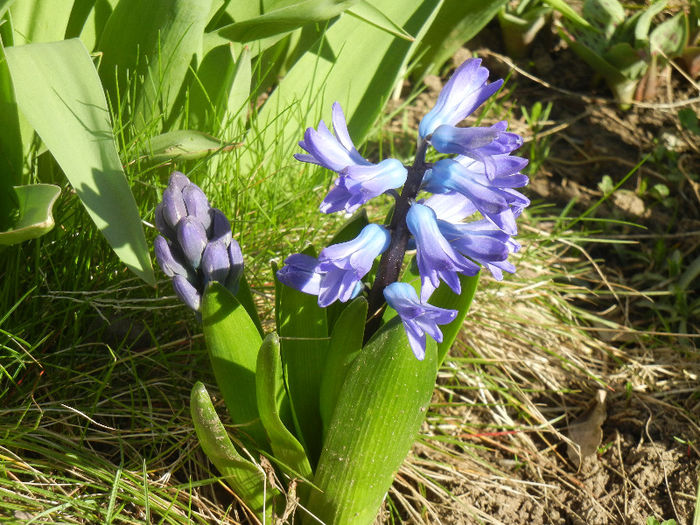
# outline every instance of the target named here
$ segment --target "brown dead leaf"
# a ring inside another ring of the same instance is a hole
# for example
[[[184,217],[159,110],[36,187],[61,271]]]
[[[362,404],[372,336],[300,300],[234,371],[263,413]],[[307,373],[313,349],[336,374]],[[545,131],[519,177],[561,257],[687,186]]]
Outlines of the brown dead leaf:
[[[581,417],[568,426],[568,435],[572,443],[568,443],[567,452],[569,459],[575,464],[580,467],[584,459],[595,454],[602,441],[602,425],[607,416],[605,405],[606,394],[606,390],[598,390],[592,407]]]

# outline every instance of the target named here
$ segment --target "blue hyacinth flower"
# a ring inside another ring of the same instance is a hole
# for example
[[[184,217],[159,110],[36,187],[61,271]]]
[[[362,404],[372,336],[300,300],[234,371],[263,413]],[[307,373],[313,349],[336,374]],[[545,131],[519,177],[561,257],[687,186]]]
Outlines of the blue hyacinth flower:
[[[498,167],[494,156],[507,155],[522,145],[523,139],[519,135],[505,131],[507,127],[507,122],[503,121],[488,127],[479,127],[459,128],[451,126],[440,126],[432,135],[431,144],[438,152],[461,155],[479,161],[484,164],[484,173],[490,179],[495,178]]]
[[[489,73],[485,67],[480,67],[481,59],[469,59],[458,67],[441,91],[434,107],[429,113],[424,116],[419,125],[419,134],[422,140],[434,133],[437,128],[442,125],[454,126],[468,116],[497,91],[504,81],[500,80],[487,84]]]
[[[243,271],[243,257],[239,245],[232,237],[230,224],[224,214],[219,210],[210,206],[205,194],[182,173],[174,172],[170,178],[168,186],[163,192],[162,201],[157,205],[155,213],[155,224],[161,235],[157,236],[154,242],[154,249],[157,260],[163,272],[173,280],[173,288],[180,299],[193,310],[199,311],[202,295],[208,283],[214,281],[220,282],[233,293],[237,291],[238,283]]]
[[[440,231],[435,212],[427,206],[415,202],[408,211],[406,222],[409,230],[415,239],[416,247],[416,259],[421,279],[421,301],[426,302],[442,280],[450,287],[455,294],[461,294],[461,285],[457,274],[473,276],[479,272],[479,266],[456,251]]]
[[[438,342],[442,342],[444,336],[438,326],[447,324],[454,320],[458,312],[454,310],[443,309],[420,301],[413,287],[407,283],[395,282],[386,287],[383,293],[388,305],[397,311],[405,329],[411,349],[417,359],[423,360],[425,356],[426,334]]]
[[[341,211],[352,213],[369,200],[382,194],[389,190],[401,187],[406,180],[407,170],[399,160],[389,158],[377,164],[349,166],[342,170],[338,179],[321,204],[320,209],[323,213],[331,213]]]
[[[389,231],[385,227],[374,224],[367,224],[355,239],[342,243],[332,245],[322,250],[319,256],[319,270],[324,273],[321,282],[318,301],[319,306],[324,307],[337,300],[346,302],[357,295],[361,280],[371,269],[375,259],[387,249],[391,239]]]
[[[332,107],[332,123],[335,136],[331,133],[323,120],[319,122],[318,130],[307,128],[303,140],[298,143],[308,154],[295,154],[294,157],[299,161],[316,164],[332,170],[338,173],[348,166],[359,165],[368,165],[372,164],[361,156],[355,147],[349,135],[345,118],[339,103],[335,102]]]
[[[277,277],[283,284],[307,294],[316,295],[320,294],[320,285],[323,274],[319,269],[319,263],[317,258],[304,254],[298,253],[290,256],[285,259],[285,265],[277,271]]]
[[[375,259],[386,250],[390,241],[390,234],[385,227],[369,223],[354,240],[329,246],[320,252],[318,259],[302,254],[295,254],[285,260],[285,266],[277,272],[277,277],[282,283],[305,293],[318,295],[318,306],[325,307],[336,301],[346,302],[359,294],[362,289],[362,279],[371,269]]]
[[[498,260],[502,254],[499,255],[483,253],[485,251],[482,247],[481,253],[473,252],[470,257],[487,268],[495,279],[499,281],[503,279],[503,271],[510,273],[515,273],[516,269],[514,265],[506,259],[509,254],[518,252],[520,248],[520,244],[513,238],[506,235],[487,220],[474,221],[474,222],[452,225],[456,229],[466,236],[470,236],[472,240],[480,244],[485,237],[489,237],[503,243],[504,246],[507,251],[503,260]],[[461,251],[466,254],[466,250],[462,247],[458,246]],[[444,232],[446,229],[441,221],[439,221]],[[460,240],[456,243],[460,246]]]
[[[434,193],[458,192],[471,201],[479,212],[507,233],[513,235],[517,233],[514,216],[509,204],[510,195],[498,188],[483,184],[469,176],[469,172],[457,161],[450,159],[443,159],[435,163],[431,171],[427,173],[424,182],[424,189]]]

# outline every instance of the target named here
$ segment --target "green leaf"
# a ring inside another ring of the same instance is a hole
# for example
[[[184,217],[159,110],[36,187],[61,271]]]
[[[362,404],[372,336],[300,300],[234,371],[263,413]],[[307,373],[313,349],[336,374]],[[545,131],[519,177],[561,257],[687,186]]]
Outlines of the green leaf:
[[[642,77],[648,68],[648,62],[641,57],[638,51],[628,43],[624,42],[612,45],[602,57],[626,78],[632,80],[636,80]]]
[[[282,357],[285,370],[285,377],[289,393],[297,434],[305,448],[310,462],[315,464],[321,449],[322,428],[319,404],[320,384],[329,345],[326,311],[318,306],[316,296],[303,293],[282,284],[280,288],[278,332],[280,336]]]
[[[111,102],[117,110],[117,101],[126,99],[127,90],[135,92],[130,115],[137,131],[169,116],[173,109],[191,62],[202,46],[203,32],[209,16],[212,0],[121,0],[116,6],[104,28],[98,48],[103,54],[100,69],[100,75]]]
[[[230,40],[240,42],[248,42],[287,33],[311,22],[320,22],[337,16],[359,0],[301,0],[265,13],[259,16],[231,24],[219,30],[218,34]]]
[[[2,115],[2,125],[0,125],[0,231],[9,228],[12,214],[19,204],[13,187],[21,183],[23,164],[23,149],[18,110],[10,73],[5,58],[5,53],[2,39],[0,36],[0,115]]]
[[[228,135],[234,135],[243,131],[246,115],[245,106],[250,96],[251,72],[250,53],[248,49],[244,48],[236,62],[234,55],[233,45],[229,43],[217,47],[208,52],[200,64],[195,77],[190,88],[188,126],[195,129],[218,131],[230,119],[235,119],[234,130]]]
[[[309,462],[303,447],[285,425],[280,415],[284,410],[284,404],[289,402],[284,383],[284,377],[280,351],[280,343],[277,334],[271,333],[264,339],[257,358],[256,385],[258,409],[262,423],[270,442],[274,458],[294,476],[310,480],[312,473]]]
[[[420,45],[417,51],[416,55],[420,56],[416,70],[416,77],[421,78],[429,74],[437,73],[444,63],[448,61],[463,44],[475,36],[497,13],[502,6],[506,4],[507,0],[494,0],[490,1],[476,0],[445,0],[441,5],[434,20],[424,37],[420,39]]]
[[[16,0],[0,0],[0,17],[3,17],[14,2]]]
[[[256,126],[261,132],[259,139],[262,147],[288,148],[290,154],[307,126],[316,125],[321,115],[330,115],[332,102],[340,102],[348,119],[351,135],[357,145],[361,143],[383,108],[386,101],[405,69],[415,44],[395,37],[356,18],[344,14],[324,34],[321,40],[294,65],[269,98],[258,115]],[[420,38],[432,19],[437,4],[417,0],[397,2],[392,0],[379,0],[373,5],[415,38]],[[249,157],[242,158],[243,166],[253,166],[256,159],[252,151]],[[284,148],[278,154],[284,155]]]
[[[217,152],[226,152],[236,148],[239,144],[227,144],[216,138],[201,131],[189,130],[176,130],[161,134],[149,139],[146,144],[146,149],[142,152],[149,162],[160,163],[174,161],[195,160]]]
[[[0,231],[0,245],[11,245],[42,236],[53,228],[54,222],[52,212],[53,206],[60,193],[60,187],[49,184],[32,184],[34,185],[18,186],[14,188],[18,202],[18,209],[19,215],[17,220],[8,231]]]
[[[563,31],[559,31],[560,36],[565,39],[574,52],[587,63],[592,68],[603,77],[613,93],[616,99],[623,108],[628,107],[633,100],[638,80],[628,78],[618,69],[596,52],[589,47],[573,39]]]
[[[326,323],[326,312],[318,306],[316,296],[306,294],[283,285],[281,289],[279,320],[279,329],[286,380],[297,432],[310,460],[314,464],[321,450],[321,416],[319,405],[321,378],[328,350],[328,329]]]
[[[563,0],[541,0],[546,4],[563,15],[567,19],[574,23],[591,30],[596,30],[589,22],[570,7],[570,5]]]
[[[688,27],[687,20],[684,13],[678,13],[678,14],[659,25],[652,31],[649,39],[652,53],[658,53],[662,52],[669,58],[673,58],[681,55],[688,42]]]
[[[678,111],[678,117],[681,124],[684,128],[696,134],[696,135],[700,135],[700,126],[698,120],[698,116],[692,108],[684,108]]]
[[[618,25],[622,24],[625,19],[625,12],[623,6],[616,0],[586,0],[583,5],[583,17],[591,23],[592,26],[599,28],[607,40],[611,39]]]
[[[343,524],[368,524],[372,523],[398,469],[412,446],[426,413],[435,382],[437,370],[437,354],[435,342],[428,340],[425,359],[419,362],[411,351],[401,321],[397,318],[380,329],[354,361],[342,387],[313,482],[321,491],[313,490],[308,503],[309,512],[324,523]]]
[[[152,267],[137,205],[125,177],[117,151],[105,98],[95,69],[88,53],[79,39],[73,39],[49,44],[35,44],[5,49],[19,108],[54,157],[77,193],[92,219],[125,265],[149,284],[155,283]]]
[[[430,299],[430,304],[439,308],[452,309],[457,310],[458,314],[452,322],[446,325],[441,325],[440,328],[443,334],[443,341],[437,345],[438,353],[438,365],[441,366],[444,360],[456,338],[462,328],[478,285],[479,273],[475,276],[469,276],[459,275],[461,287],[461,294],[457,295],[444,283],[441,283],[437,290],[433,294]]]
[[[73,6],[74,0],[53,0],[49,1],[41,0],[23,0],[18,2],[14,2],[10,8],[15,37],[14,44],[18,46],[31,43],[50,42],[63,40]]]
[[[272,523],[272,500],[279,495],[279,491],[271,486],[266,486],[266,477],[262,469],[240,455],[232,443],[225,429],[218,416],[205,387],[201,382],[197,382],[192,389],[190,401],[191,414],[199,442],[208,458],[216,467],[242,501],[262,519],[264,514],[268,522]]]
[[[394,22],[375,6],[366,0],[361,0],[346,10],[349,15],[353,16],[390,34],[411,42],[416,40],[400,26]]]
[[[358,297],[349,304],[343,311],[333,329],[326,364],[322,376],[320,388],[320,410],[325,434],[331,421],[338,397],[348,371],[354,360],[362,349],[365,325],[368,307],[367,300],[362,297]]]
[[[249,49],[246,45],[240,53],[236,63],[232,81],[228,94],[227,105],[226,122],[230,122],[231,127],[230,136],[241,134],[245,131],[245,127],[248,116],[248,106],[251,96],[252,71],[251,58],[251,54]]]
[[[255,325],[261,337],[264,337],[264,332],[251,291],[248,281],[244,274],[240,279],[238,287],[238,290],[235,295],[236,298],[244,308]]]
[[[667,2],[666,0],[658,0],[646,9],[642,13],[638,18],[634,28],[635,47],[639,48],[645,46],[649,40],[649,33],[652,21],[654,17],[665,9]]]
[[[257,356],[262,340],[257,328],[246,311],[229,291],[218,282],[211,282],[204,294],[202,301],[202,320],[203,330],[215,378],[233,422],[241,427],[241,431],[249,436],[259,449],[267,449],[267,438],[260,421],[257,409],[255,374],[257,363]]]
[[[513,15],[502,9],[498,13],[498,18],[502,36],[508,55],[515,58],[521,58],[525,57],[529,48],[540,30],[544,27],[548,16],[551,12],[551,8],[544,6],[537,10],[528,11],[521,17]]]

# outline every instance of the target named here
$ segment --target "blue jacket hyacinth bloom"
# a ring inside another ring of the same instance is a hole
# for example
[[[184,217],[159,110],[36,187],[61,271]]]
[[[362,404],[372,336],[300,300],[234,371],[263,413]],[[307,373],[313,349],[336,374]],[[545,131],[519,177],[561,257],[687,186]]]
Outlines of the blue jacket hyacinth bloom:
[[[155,211],[155,224],[161,235],[157,236],[154,242],[156,258],[163,272],[172,279],[174,289],[179,298],[189,307],[197,313],[200,309],[202,295],[209,282],[218,281],[229,289],[232,293],[236,292],[243,269],[243,258],[239,244],[233,239],[229,221],[221,211],[211,207],[205,194],[182,173],[174,172],[171,176],[162,198]]]
[[[368,274],[376,258],[383,254],[370,295],[370,316],[373,312],[372,296],[381,293],[383,300],[397,312],[405,328],[412,351],[419,360],[424,358],[427,335],[440,342],[443,336],[439,327],[452,321],[458,312],[429,305],[430,296],[443,280],[457,295],[461,292],[458,274],[475,275],[484,266],[499,281],[505,272],[513,273],[516,269],[507,257],[518,250],[516,219],[530,201],[515,189],[527,185],[528,179],[521,171],[528,161],[511,153],[522,145],[522,137],[508,131],[505,120],[488,127],[456,127],[501,88],[502,80],[488,83],[489,73],[479,59],[471,58],[458,67],[440,93],[434,107],[420,122],[416,158],[412,166],[405,166],[395,158],[372,163],[361,156],[350,137],[341,107],[336,101],[332,108],[333,134],[322,120],[316,129],[308,128],[299,144],[307,153],[294,154],[297,160],[322,166],[339,175],[319,208],[324,213],[343,212],[352,213],[369,200],[384,193],[395,195],[396,203],[390,228],[369,223],[354,240],[325,248],[317,259],[303,254],[289,256],[277,275],[281,282],[303,292],[317,295],[319,305],[324,307],[336,301],[346,302],[364,291],[363,277]],[[414,248],[421,280],[420,298],[411,285],[397,281],[406,248]],[[428,146],[440,153],[454,155],[431,164],[424,161]],[[419,192],[428,192],[435,195],[419,199]]]

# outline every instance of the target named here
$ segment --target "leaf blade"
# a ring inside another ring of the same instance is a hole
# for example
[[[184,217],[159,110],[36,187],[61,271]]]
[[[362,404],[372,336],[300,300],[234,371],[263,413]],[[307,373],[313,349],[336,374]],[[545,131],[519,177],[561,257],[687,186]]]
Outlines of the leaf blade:
[[[275,459],[280,461],[283,466],[291,469],[292,475],[301,476],[307,480],[311,478],[312,472],[309,462],[303,447],[285,425],[281,415],[285,401],[289,402],[285,389],[279,339],[276,334],[272,333],[265,338],[258,354],[256,374],[256,385],[258,408],[263,426],[267,433]]]
[[[210,397],[203,383],[197,382],[193,387],[190,398],[190,405],[191,415],[198,439],[206,455],[221,473],[237,494],[258,516],[266,515],[268,519],[271,515],[273,498],[280,493],[273,487],[265,487],[265,476],[262,470],[257,467],[251,462],[241,456],[235,448],[217,414]]]
[[[19,108],[51,152],[80,198],[90,216],[124,264],[149,284],[155,284],[155,279],[137,205],[125,177],[116,147],[106,102],[95,68],[83,44],[76,39],[45,44],[35,44],[5,49]]]
[[[246,311],[229,291],[218,282],[212,282],[207,288],[202,299],[202,326],[215,378],[233,422],[239,425],[244,425],[241,430],[261,449],[267,449],[267,438],[259,418],[256,395],[255,374],[257,363],[257,356],[262,340],[257,328]]]

